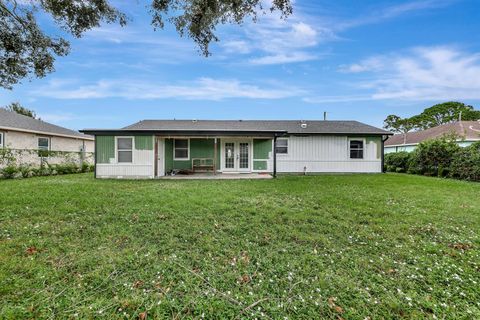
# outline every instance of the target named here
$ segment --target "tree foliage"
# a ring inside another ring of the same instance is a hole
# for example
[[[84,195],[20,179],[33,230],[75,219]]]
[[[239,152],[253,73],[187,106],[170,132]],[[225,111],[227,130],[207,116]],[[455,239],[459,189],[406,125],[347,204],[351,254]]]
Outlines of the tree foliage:
[[[24,107],[18,102],[13,102],[4,108],[10,111],[36,119],[37,119],[36,113],[32,110],[28,109]]]
[[[384,128],[396,133],[406,133],[412,130],[423,130],[445,124],[454,122],[460,120],[471,121],[480,119],[480,110],[475,110],[473,106],[458,102],[444,102],[446,103],[437,104],[431,107],[427,108],[421,113],[405,119],[395,115],[389,115],[384,121]]]
[[[117,23],[123,26],[128,22],[127,16],[111,5],[109,0],[0,0],[0,87],[10,88],[24,78],[31,75],[38,77],[43,77],[54,70],[54,64],[56,56],[66,56],[69,52],[69,42],[63,38],[49,36],[38,24],[35,12],[42,12],[51,16],[58,26],[75,37],[81,37],[84,32],[105,23]],[[151,24],[156,29],[164,27],[165,20],[172,23],[181,36],[187,36],[193,39],[205,56],[209,55],[209,43],[220,40],[215,33],[217,24],[233,23],[241,24],[247,16],[255,20],[258,14],[276,10],[280,11],[282,19],[292,13],[291,0],[273,0],[269,8],[262,7],[262,0],[151,0],[150,11],[152,17]]]

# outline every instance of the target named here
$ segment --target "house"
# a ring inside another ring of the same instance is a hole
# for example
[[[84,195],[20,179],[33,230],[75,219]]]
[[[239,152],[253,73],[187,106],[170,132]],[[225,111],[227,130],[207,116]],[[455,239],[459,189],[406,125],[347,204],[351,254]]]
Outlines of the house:
[[[477,141],[480,141],[480,121],[458,121],[446,124],[424,130],[402,134],[397,134],[390,137],[385,142],[385,153],[405,151],[409,152],[413,151],[420,142],[431,139],[439,138],[446,135],[455,135],[457,138],[457,142],[460,146],[464,147],[468,146]]]
[[[80,131],[95,136],[95,146],[96,178],[154,178],[163,176],[177,170],[210,171],[224,173],[278,173],[352,172],[378,173],[383,171],[383,141],[392,133],[355,121],[283,121],[159,120],[144,120],[121,129],[86,129]]]
[[[17,165],[29,165],[38,166],[43,162],[47,162],[53,164],[69,161],[88,162],[93,162],[94,138],[85,134],[45,122],[41,120],[22,115],[0,108],[0,148],[7,149],[11,151],[14,156]]]

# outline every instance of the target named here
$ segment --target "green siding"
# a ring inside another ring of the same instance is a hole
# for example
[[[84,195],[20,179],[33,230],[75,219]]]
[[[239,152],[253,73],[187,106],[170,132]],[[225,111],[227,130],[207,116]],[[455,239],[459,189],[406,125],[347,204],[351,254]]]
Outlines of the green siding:
[[[153,136],[135,136],[135,149],[138,150],[153,150]]]
[[[375,137],[367,137],[366,139],[366,143],[369,144],[370,142],[374,142],[376,145],[377,146],[376,151],[376,158],[379,159],[381,158],[381,137],[377,136],[373,136]]]
[[[254,170],[267,170],[267,161],[263,160],[257,161],[259,160],[254,160],[253,167]]]
[[[253,159],[267,159],[269,158],[269,154],[272,150],[272,140],[270,139],[254,139],[253,142]],[[262,170],[260,169],[256,169],[255,166],[255,162],[254,164],[254,169],[257,170]]]
[[[96,159],[97,163],[108,163],[110,162],[110,158],[114,158],[115,156],[115,140],[114,136],[96,136],[95,142],[96,144]]]
[[[166,172],[167,172],[173,169],[192,169],[192,158],[214,158],[214,139],[190,139],[189,160],[173,160],[173,139],[165,139],[165,168]],[[220,139],[217,139],[217,170],[220,166]]]

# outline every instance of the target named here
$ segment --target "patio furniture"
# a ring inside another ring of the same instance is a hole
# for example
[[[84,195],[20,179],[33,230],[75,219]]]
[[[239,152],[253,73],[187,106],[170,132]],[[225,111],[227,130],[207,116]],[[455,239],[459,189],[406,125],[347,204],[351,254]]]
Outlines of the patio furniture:
[[[215,172],[215,168],[214,159],[212,158],[192,158],[192,170],[194,173],[198,171],[210,171]]]

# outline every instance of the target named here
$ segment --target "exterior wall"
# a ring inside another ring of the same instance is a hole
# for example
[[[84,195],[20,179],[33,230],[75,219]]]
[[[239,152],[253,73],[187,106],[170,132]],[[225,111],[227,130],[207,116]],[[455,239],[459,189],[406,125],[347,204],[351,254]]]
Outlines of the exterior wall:
[[[42,162],[46,162],[50,164],[56,164],[69,161],[80,162],[84,161],[89,163],[93,163],[94,141],[64,137],[53,136],[31,133],[16,131],[2,131],[4,134],[4,147],[11,149],[15,156],[17,165],[28,165],[39,166]],[[49,155],[48,157],[40,157],[36,151],[38,148],[38,137],[48,137],[50,140],[50,151],[62,152],[62,154]],[[84,152],[80,151],[84,148]]]
[[[97,154],[96,173],[96,177],[101,178],[154,178],[154,136],[134,136],[128,135],[127,137],[133,137],[132,159],[132,163],[118,163],[117,154],[116,138],[120,136],[97,136],[96,139]]]
[[[381,137],[363,137],[365,139],[363,159],[350,159],[348,145],[348,136],[325,136],[292,136],[288,137],[288,154],[277,154],[277,172],[282,173],[310,173],[334,172],[341,173],[378,173],[382,172],[381,163]],[[353,137],[362,139],[362,137]]]
[[[214,138],[190,138],[189,159],[187,160],[174,160],[174,139],[165,139],[165,171],[166,173],[174,169],[192,169],[192,158],[214,158]],[[220,168],[220,153],[221,139],[217,137],[217,164],[216,169],[219,170]]]

